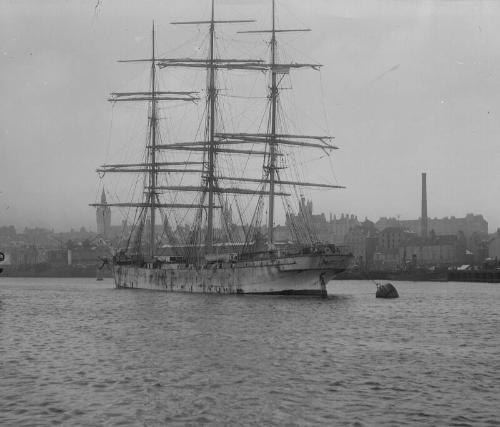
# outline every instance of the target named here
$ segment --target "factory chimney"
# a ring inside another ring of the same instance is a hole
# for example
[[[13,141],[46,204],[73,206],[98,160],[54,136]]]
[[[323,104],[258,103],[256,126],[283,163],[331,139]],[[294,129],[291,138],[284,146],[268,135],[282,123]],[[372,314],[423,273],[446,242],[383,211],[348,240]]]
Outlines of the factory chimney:
[[[428,226],[427,205],[427,201],[426,178],[426,173],[422,173],[422,194],[421,217],[421,237],[425,239],[426,237],[427,239],[428,231]]]

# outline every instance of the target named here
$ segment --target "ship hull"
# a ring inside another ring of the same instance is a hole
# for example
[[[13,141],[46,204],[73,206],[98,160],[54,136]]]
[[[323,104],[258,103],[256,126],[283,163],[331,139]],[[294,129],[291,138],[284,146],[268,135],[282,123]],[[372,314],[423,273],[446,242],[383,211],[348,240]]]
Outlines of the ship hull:
[[[234,294],[274,294],[297,295],[325,295],[327,282],[346,269],[352,257],[341,255],[324,257],[308,256],[261,261],[241,262],[208,265],[202,268],[180,264],[169,264],[154,268],[145,266],[123,265],[113,265],[113,272],[116,288],[134,288],[156,290],[171,292]]]

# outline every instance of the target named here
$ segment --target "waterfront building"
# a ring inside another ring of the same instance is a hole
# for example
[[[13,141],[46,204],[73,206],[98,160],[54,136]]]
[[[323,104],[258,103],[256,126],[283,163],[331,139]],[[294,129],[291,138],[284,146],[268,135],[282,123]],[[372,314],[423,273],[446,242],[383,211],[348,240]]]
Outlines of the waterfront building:
[[[467,248],[470,252],[470,256],[474,265],[478,265],[482,264],[489,255],[489,245],[490,237],[485,233],[474,232],[467,240]]]
[[[404,264],[401,258],[399,250],[406,236],[407,232],[400,226],[388,226],[379,233],[376,251],[373,258],[373,268],[380,270],[394,270],[401,269]]]
[[[466,250],[466,244],[464,234],[459,232],[457,235],[437,235],[432,229],[429,233],[427,238],[419,236],[416,232],[406,230],[401,227],[389,227],[385,229],[380,233],[376,250],[373,260],[373,268],[377,270],[406,270],[418,267],[448,266],[463,262]]]
[[[489,258],[500,260],[500,229],[497,229],[496,233],[489,239],[488,246],[488,254]]]
[[[427,229],[429,233],[432,229],[438,235],[457,235],[461,230],[468,239],[475,233],[488,234],[488,223],[482,215],[469,213],[464,218],[457,218],[454,216],[442,218],[428,218],[427,223]],[[411,231],[422,236],[422,223],[421,218],[413,220],[401,220],[394,218],[381,217],[375,224],[377,228],[381,231],[388,227],[401,227],[406,230]]]
[[[46,252],[43,248],[33,245],[24,245],[18,247],[8,248],[9,261],[11,265],[19,265],[28,266],[38,264],[46,261]]]
[[[354,263],[362,269],[370,269],[372,266],[378,240],[379,231],[376,229],[375,224],[367,219],[359,225],[351,227],[344,237],[344,245],[349,248],[354,257]]]
[[[448,266],[456,264],[459,259],[460,255],[457,236],[449,235],[438,236],[431,232],[429,239],[424,239],[420,237],[407,235],[405,242],[399,249],[399,253],[401,260],[401,264],[406,267],[439,266]]]

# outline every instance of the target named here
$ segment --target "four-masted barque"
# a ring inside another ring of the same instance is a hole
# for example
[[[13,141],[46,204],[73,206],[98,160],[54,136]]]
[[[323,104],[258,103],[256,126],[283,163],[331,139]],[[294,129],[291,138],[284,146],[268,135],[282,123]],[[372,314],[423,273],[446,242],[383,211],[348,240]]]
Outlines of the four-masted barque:
[[[230,294],[269,294],[326,295],[326,283],[348,267],[353,256],[341,247],[320,242],[311,225],[306,211],[293,216],[291,197],[299,198],[306,187],[343,188],[337,185],[303,181],[286,175],[291,150],[319,150],[327,154],[337,148],[331,144],[332,137],[286,133],[280,113],[280,82],[291,70],[301,68],[318,68],[319,64],[299,63],[280,61],[277,54],[277,34],[309,30],[275,28],[275,4],[272,0],[272,27],[267,30],[237,31],[249,34],[269,34],[270,60],[224,59],[216,54],[216,26],[223,24],[253,22],[249,20],[215,20],[212,0],[211,17],[208,21],[176,22],[172,24],[208,26],[208,58],[157,58],[155,51],[155,32],[153,23],[151,58],[121,61],[150,63],[150,86],[148,91],[111,93],[110,102],[148,102],[148,132],[143,161],[139,163],[105,164],[97,170],[102,175],[113,172],[142,174],[144,178],[141,200],[105,204],[135,210],[135,219],[122,246],[116,250],[111,263],[116,288],[143,288],[167,291]],[[159,105],[164,102],[195,102],[200,99],[196,91],[165,91],[158,87],[158,73],[174,67],[206,69],[204,131],[201,140],[193,142],[165,141],[161,139]],[[219,101],[218,72],[230,73],[236,70],[263,72],[268,76],[267,107],[265,113],[265,129],[244,132],[240,129],[225,130]],[[275,220],[276,202],[282,200],[292,238],[281,244],[275,237]],[[247,164],[258,162],[260,172],[258,176],[248,176]],[[232,208],[238,212],[240,222],[237,226],[232,219]],[[182,219],[190,225],[172,227]],[[240,202],[243,197],[251,198],[252,203]],[[267,208],[267,224],[261,224]],[[229,165],[233,159],[240,159],[240,163]],[[103,206],[97,202],[91,206]],[[159,225],[159,214],[163,220]]]

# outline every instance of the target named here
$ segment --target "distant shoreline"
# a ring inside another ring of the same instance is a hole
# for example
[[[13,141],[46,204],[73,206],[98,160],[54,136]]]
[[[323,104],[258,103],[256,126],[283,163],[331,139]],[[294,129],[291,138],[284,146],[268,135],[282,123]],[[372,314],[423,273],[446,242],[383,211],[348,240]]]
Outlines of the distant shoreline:
[[[343,280],[341,281],[354,280],[391,281],[430,282],[446,282],[450,281],[465,282],[473,282],[500,283],[500,271],[480,270],[475,271],[466,271],[462,272],[458,271],[446,272],[442,271],[424,272],[401,272],[387,271],[357,272],[347,271],[336,276],[332,281]],[[98,267],[94,266],[86,267],[47,267],[40,269],[38,265],[31,268],[13,268],[10,266],[4,266],[0,277],[39,278],[98,278]],[[99,277],[106,278],[112,278],[112,274],[109,269],[105,268],[99,271]]]
[[[73,277],[78,278],[96,278],[98,274],[98,266],[84,267],[47,267],[41,268],[38,266],[34,266],[31,268],[13,268],[10,266],[4,266],[1,276],[6,277],[44,278],[69,278]],[[110,269],[103,269],[100,276],[106,278],[111,278],[112,276]]]
[[[421,281],[444,282],[448,281],[447,271],[434,271],[430,272],[424,271],[416,271],[412,272],[402,271],[379,271],[369,271],[365,272],[355,271],[346,271],[336,276],[334,280],[389,280],[412,281]]]

